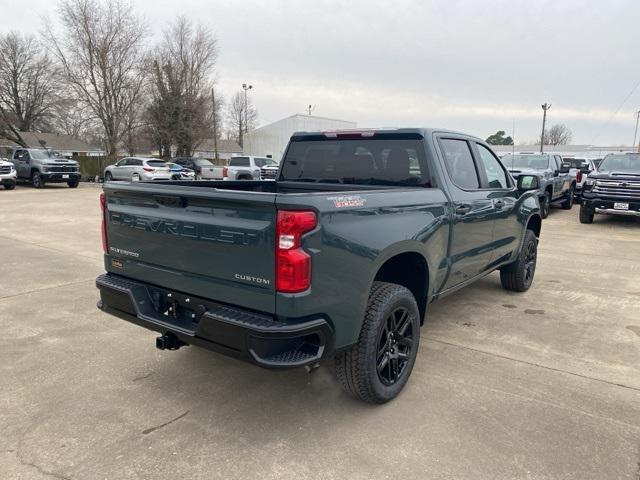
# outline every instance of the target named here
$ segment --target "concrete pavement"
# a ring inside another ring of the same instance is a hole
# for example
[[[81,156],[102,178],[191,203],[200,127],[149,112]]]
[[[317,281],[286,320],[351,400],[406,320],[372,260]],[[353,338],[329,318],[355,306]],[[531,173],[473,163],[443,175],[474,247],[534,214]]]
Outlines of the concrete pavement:
[[[598,217],[593,225],[579,225],[576,211],[553,210],[544,224],[534,288],[522,295],[501,290],[497,273],[429,307],[420,352],[410,383],[398,400],[374,408],[343,395],[328,364],[310,375],[303,370],[277,372],[264,370],[193,347],[164,353],[154,349],[155,334],[97,311],[94,279],[102,270],[97,187],[83,185],[75,190],[57,186],[0,191],[0,328],[0,469],[2,478],[31,479],[297,478],[344,479],[398,478],[409,479],[640,479],[640,221]]]

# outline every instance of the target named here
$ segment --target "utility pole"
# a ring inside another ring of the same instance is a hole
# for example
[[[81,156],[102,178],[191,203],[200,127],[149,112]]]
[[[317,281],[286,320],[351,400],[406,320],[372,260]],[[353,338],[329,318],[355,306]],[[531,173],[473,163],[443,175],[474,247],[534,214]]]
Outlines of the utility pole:
[[[217,105],[216,103],[214,87],[212,87],[211,92],[212,103],[213,111],[213,118],[212,116],[213,124],[213,131],[214,151],[215,159],[217,165],[219,160],[218,145],[217,141],[218,137],[218,120]]]
[[[633,147],[636,148],[636,141],[640,119],[640,110],[636,112],[635,111],[636,119],[636,123],[634,136]],[[640,153],[640,143],[639,141],[637,148],[639,153]]]
[[[551,108],[551,104],[546,103],[542,105],[541,106],[543,110],[543,118],[542,129],[540,147],[540,153],[543,153],[544,143],[545,131],[546,119],[547,111]]]
[[[243,82],[242,87],[244,91],[244,112],[245,120],[244,118],[245,129],[245,133],[249,132],[248,131],[248,104],[247,91],[253,88],[253,86],[252,85],[248,85],[244,83]]]

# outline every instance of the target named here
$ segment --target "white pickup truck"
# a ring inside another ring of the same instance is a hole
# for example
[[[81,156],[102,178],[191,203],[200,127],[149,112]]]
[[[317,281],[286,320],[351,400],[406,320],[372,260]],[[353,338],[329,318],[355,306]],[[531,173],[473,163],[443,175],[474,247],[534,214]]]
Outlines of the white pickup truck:
[[[577,199],[581,198],[583,187],[588,174],[597,169],[595,163],[590,159],[582,157],[563,157],[563,162],[570,163],[571,172],[575,172],[576,184],[575,195]]]
[[[271,158],[266,157],[248,156],[240,156],[230,158],[223,172],[224,179],[233,180],[275,180],[279,165],[276,161]]]

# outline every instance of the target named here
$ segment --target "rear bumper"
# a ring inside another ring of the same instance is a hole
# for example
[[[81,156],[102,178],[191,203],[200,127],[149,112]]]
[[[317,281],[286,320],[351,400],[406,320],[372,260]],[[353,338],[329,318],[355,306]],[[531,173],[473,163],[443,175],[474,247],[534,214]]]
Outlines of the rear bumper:
[[[154,331],[164,334],[171,333],[184,343],[199,346],[267,368],[294,368],[314,363],[333,352],[334,336],[328,323],[323,318],[284,321],[271,316],[194,297],[111,274],[105,274],[96,278],[96,285],[100,292],[98,308],[107,313]]]

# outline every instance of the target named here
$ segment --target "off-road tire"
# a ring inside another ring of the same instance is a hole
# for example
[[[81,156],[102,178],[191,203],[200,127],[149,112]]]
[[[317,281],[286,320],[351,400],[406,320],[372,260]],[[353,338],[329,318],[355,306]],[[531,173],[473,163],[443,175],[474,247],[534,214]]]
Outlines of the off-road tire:
[[[544,219],[548,217],[550,211],[551,205],[551,196],[549,192],[545,191],[542,199],[540,202],[540,214],[542,219]]]
[[[509,291],[524,292],[529,289],[533,281],[537,259],[537,245],[538,241],[534,232],[528,229],[526,231],[524,240],[520,251],[516,260],[500,269],[500,277],[503,288]]]
[[[44,187],[44,182],[40,174],[37,170],[34,170],[31,177],[32,184],[34,188],[39,189]]]
[[[348,350],[335,355],[335,364],[337,379],[345,390],[352,395],[366,402],[379,404],[384,403],[396,397],[406,384],[413,368],[419,347],[420,324],[419,311],[413,294],[406,288],[397,284],[382,282],[374,282],[369,297],[364,319],[357,343]],[[395,312],[405,310],[407,314],[406,320],[411,328],[411,345],[397,379],[391,384],[384,384],[378,372],[378,360],[381,350],[380,342],[387,331],[389,317]]]
[[[6,182],[8,183],[4,183],[3,185],[6,190],[11,190],[15,189],[16,185],[16,182]]]
[[[574,203],[575,186],[572,184],[566,198],[561,204],[562,208],[566,210],[570,210],[572,207]]]
[[[594,211],[593,211],[582,206],[580,208],[579,216],[579,220],[581,224],[592,224],[594,219]]]

